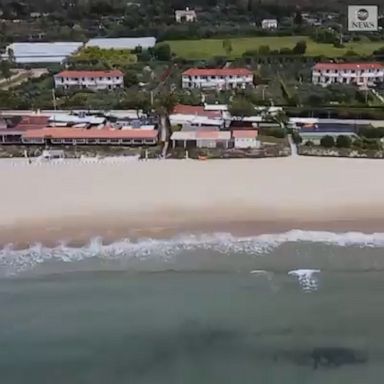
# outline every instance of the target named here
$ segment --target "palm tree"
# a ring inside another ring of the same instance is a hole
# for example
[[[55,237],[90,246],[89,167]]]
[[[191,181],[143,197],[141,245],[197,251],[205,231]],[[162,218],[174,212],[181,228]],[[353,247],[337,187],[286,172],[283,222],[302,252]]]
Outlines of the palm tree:
[[[9,62],[11,63],[15,63],[16,59],[15,57],[14,50],[12,48],[8,48],[7,50],[7,54]]]
[[[172,132],[170,120],[169,116],[172,112],[177,102],[175,95],[171,93],[164,94],[160,94],[157,98],[155,104],[155,109],[158,114],[160,118],[159,125],[160,141],[164,143],[163,152],[163,156],[165,156],[168,146],[170,136]]]
[[[159,125],[160,133],[160,140],[164,143],[168,141],[171,134],[171,124],[169,118],[169,116],[172,112],[177,102],[175,95],[172,93],[161,93],[157,98],[155,104],[155,109],[160,117],[160,127]]]

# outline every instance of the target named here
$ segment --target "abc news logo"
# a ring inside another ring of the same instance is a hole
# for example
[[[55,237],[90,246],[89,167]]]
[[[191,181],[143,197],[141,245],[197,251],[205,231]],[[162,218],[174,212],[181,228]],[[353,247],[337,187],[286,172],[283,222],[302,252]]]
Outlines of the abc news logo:
[[[349,18],[349,30],[362,31],[372,31],[377,30],[378,26],[378,21],[377,6],[350,6],[348,14]]]

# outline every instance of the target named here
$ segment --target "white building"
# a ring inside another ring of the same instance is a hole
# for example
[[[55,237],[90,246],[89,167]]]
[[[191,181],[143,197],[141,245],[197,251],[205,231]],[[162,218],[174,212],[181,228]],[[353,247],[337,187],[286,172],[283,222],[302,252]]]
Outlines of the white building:
[[[263,20],[262,21],[262,25],[261,23],[262,29],[268,30],[275,29],[279,28],[278,27],[278,23],[276,19],[265,19]]]
[[[384,66],[379,63],[318,63],[313,67],[312,74],[312,83],[326,86],[332,84],[355,84],[362,87],[367,87],[375,85],[376,82],[384,82]]]
[[[258,132],[257,130],[236,130],[232,132],[232,136],[234,140],[234,147],[238,149],[251,149],[260,148],[260,141],[257,140]]]
[[[190,10],[188,7],[184,10],[176,10],[175,13],[175,18],[176,22],[180,23],[185,22],[195,22],[197,19],[196,13],[194,10]]]
[[[198,148],[215,148],[219,147],[224,148],[228,148],[231,137],[231,133],[227,131],[180,131],[172,133],[171,140],[174,148],[178,144],[186,148],[189,144],[193,146],[194,145]]]
[[[72,87],[96,90],[123,88],[124,84],[124,75],[120,70],[100,71],[74,71],[66,70],[59,73],[54,76],[55,88],[62,88],[67,89]]]
[[[182,73],[182,88],[187,89],[199,88],[212,89],[222,89],[245,88],[253,85],[253,72],[245,68],[234,68],[212,69],[202,69],[192,68]]]

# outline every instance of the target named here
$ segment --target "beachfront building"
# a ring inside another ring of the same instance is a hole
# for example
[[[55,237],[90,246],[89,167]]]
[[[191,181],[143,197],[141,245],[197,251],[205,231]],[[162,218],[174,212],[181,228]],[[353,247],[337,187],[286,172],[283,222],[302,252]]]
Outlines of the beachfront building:
[[[89,129],[77,128],[44,128],[42,129],[25,131],[22,136],[22,144],[29,144],[74,145],[134,145],[138,146],[143,145],[156,145],[158,141],[158,130],[128,129],[114,129],[104,128],[100,129],[94,128]]]
[[[211,131],[200,130],[196,131],[184,131],[174,132],[171,137],[172,144],[174,149],[178,144],[185,148],[189,146],[195,146],[198,148],[228,148],[231,140],[231,133],[227,131]]]
[[[184,10],[176,10],[175,13],[175,18],[176,22],[180,23],[185,22],[195,22],[197,19],[196,13],[195,11],[190,9],[188,7]]]
[[[261,24],[262,28],[262,29],[267,30],[277,29],[278,27],[278,23],[276,19],[264,19]]]
[[[26,131],[34,129],[39,129],[43,128],[47,126],[49,117],[42,115],[27,115],[25,116],[10,116],[4,120],[6,123],[1,125],[0,130],[0,144],[22,144],[22,136]]]
[[[245,68],[231,68],[209,69],[191,68],[182,73],[182,89],[189,89],[197,88],[204,89],[231,89],[240,88],[244,89],[248,86],[253,86],[253,72]]]
[[[170,119],[171,125],[179,128],[185,130],[192,130],[202,128],[212,128],[212,130],[218,130],[224,127],[225,121],[222,116],[222,112],[215,110],[206,110],[204,106],[194,106],[177,104],[170,115]]]
[[[370,63],[318,63],[313,67],[312,74],[312,83],[327,86],[331,84],[355,84],[362,87],[368,87],[373,86],[378,82],[384,82],[384,66],[379,63]]]
[[[100,90],[122,88],[124,87],[124,74],[120,70],[98,71],[80,71],[64,70],[54,76],[55,88],[69,89],[70,88],[79,88],[95,90]]]
[[[232,132],[232,135],[234,144],[234,148],[241,149],[255,149],[260,148],[260,141],[257,140],[258,132],[257,130],[251,129],[249,130],[236,130]]]
[[[299,133],[304,143],[310,141],[316,144],[320,144],[321,139],[325,136],[332,136],[336,140],[339,135],[348,136],[352,139],[358,138],[357,132],[359,128],[355,123],[328,123],[314,122],[309,120],[308,122],[302,123],[298,123],[295,128]]]

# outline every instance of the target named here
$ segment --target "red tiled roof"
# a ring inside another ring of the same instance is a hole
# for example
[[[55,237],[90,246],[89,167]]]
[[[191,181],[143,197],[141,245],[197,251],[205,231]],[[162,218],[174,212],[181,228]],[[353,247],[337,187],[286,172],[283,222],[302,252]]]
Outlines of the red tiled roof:
[[[26,130],[43,128],[47,126],[49,118],[48,116],[23,116],[19,123],[14,127],[13,128],[13,129],[18,130]]]
[[[258,135],[258,131],[256,130],[236,130],[232,132],[233,137],[241,139],[242,138],[256,138]]]
[[[196,132],[196,139],[216,140],[229,140],[230,138],[230,132],[224,131],[211,131],[199,130],[197,131]]]
[[[372,63],[317,63],[314,67],[315,70],[359,70],[379,69],[383,69],[384,67],[382,64],[374,62],[370,62]]]
[[[32,130],[27,131],[23,134],[23,138],[42,138],[65,139],[153,139],[157,138],[158,132],[157,130],[151,130],[131,129],[127,130],[115,129],[93,129],[71,128],[42,128],[44,129]]]
[[[55,77],[74,78],[83,78],[90,77],[94,78],[101,77],[121,77],[125,75],[119,70],[99,71],[79,71],[65,70],[55,75]]]
[[[221,112],[219,111],[206,111],[203,106],[196,106],[177,104],[179,105],[176,105],[173,111],[174,114],[180,114],[191,115],[202,116],[210,118],[220,118],[221,116]]]
[[[183,71],[183,76],[246,76],[251,75],[254,73],[246,68],[229,68],[207,69],[191,68],[184,72]]]

